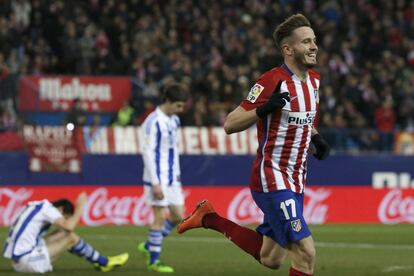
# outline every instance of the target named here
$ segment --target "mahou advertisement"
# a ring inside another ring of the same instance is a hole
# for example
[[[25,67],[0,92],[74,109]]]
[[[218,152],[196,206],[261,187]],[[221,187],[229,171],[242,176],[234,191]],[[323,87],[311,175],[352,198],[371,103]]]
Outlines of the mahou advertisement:
[[[142,195],[143,191],[142,186],[108,186],[104,187],[88,186],[65,186],[59,187],[37,186],[29,187],[0,187],[0,226],[9,226],[14,220],[24,206],[28,201],[47,199],[51,201],[65,197],[75,202],[77,196],[83,191],[87,192],[88,200],[83,213],[81,223],[90,226],[96,226],[108,224],[125,225],[146,225],[152,221],[152,211]],[[341,187],[319,187],[307,188],[305,199],[304,216],[309,224],[344,223],[380,223],[387,224],[414,223],[414,190],[386,189],[374,189],[366,187],[345,188]],[[190,187],[184,189],[186,200],[185,213],[188,214],[200,200],[207,198],[213,203],[218,214],[228,218],[239,224],[256,224],[261,222],[263,215],[252,199],[249,189],[244,187]]]
[[[117,112],[122,106],[124,102],[129,101],[132,89],[131,82],[128,77],[101,77],[67,76],[24,76],[20,78],[19,85],[19,110],[24,111],[66,111],[71,109],[74,99],[79,99],[84,110],[88,112]]]

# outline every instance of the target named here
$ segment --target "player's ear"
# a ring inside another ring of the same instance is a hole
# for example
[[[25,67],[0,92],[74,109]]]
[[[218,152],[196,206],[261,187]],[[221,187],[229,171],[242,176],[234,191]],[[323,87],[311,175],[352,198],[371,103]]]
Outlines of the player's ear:
[[[281,49],[283,56],[292,56],[293,54],[293,48],[289,45],[290,44],[286,42],[281,45]]]

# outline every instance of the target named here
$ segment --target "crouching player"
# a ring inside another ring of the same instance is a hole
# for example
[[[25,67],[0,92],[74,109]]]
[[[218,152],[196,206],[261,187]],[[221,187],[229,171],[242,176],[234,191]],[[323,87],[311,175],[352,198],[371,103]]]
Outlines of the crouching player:
[[[65,251],[83,258],[94,265],[95,269],[105,272],[109,271],[118,266],[124,265],[129,257],[128,253],[121,254],[116,256],[110,257],[103,256],[90,245],[73,232],[78,223],[82,214],[82,210],[87,200],[86,193],[82,193],[77,198],[76,209],[68,199],[62,199],[51,202],[47,200],[29,202],[22,210],[11,227],[3,251],[3,256],[11,261],[14,270],[18,272],[41,273],[52,271],[52,263],[56,261]],[[47,233],[48,229],[52,224],[58,229],[48,234]]]

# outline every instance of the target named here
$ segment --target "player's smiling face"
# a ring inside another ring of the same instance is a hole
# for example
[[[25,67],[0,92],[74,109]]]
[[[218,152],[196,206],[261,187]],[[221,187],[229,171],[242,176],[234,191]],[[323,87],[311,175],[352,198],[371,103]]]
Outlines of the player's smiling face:
[[[295,29],[292,35],[293,41],[294,58],[296,63],[305,67],[310,68],[314,67],[317,63],[317,56],[318,48],[316,44],[316,38],[313,30],[309,27],[302,27]]]

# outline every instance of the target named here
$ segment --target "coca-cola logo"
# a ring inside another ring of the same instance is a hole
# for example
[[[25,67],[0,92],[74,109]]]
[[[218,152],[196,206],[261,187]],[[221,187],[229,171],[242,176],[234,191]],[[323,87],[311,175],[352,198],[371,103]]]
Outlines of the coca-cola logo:
[[[99,188],[92,192],[88,197],[82,217],[83,222],[87,225],[92,226],[96,226],[106,224],[115,224],[120,225],[125,224],[146,225],[152,221],[153,215],[151,207],[145,201],[143,196],[124,196],[120,197],[116,196],[109,197],[107,188]]]
[[[404,197],[402,190],[392,190],[385,195],[379,206],[378,211],[378,215],[379,219],[382,223],[389,224],[396,224],[406,222],[410,223],[414,223],[414,198],[410,196]]]
[[[305,194],[307,201],[304,208],[303,214],[308,224],[323,224],[326,220],[327,214],[329,209],[327,204],[322,203],[332,194],[330,190],[324,188],[320,188],[315,190],[308,188]]]
[[[233,221],[240,224],[244,224],[261,223],[263,219],[263,213],[256,205],[251,195],[249,188],[244,188],[235,196],[229,205],[227,215],[228,218]],[[307,198],[307,203],[304,208],[304,212],[303,214],[308,223],[313,224],[321,224],[325,222],[328,210],[328,205],[322,203],[330,196],[331,192],[327,189],[321,188],[314,190],[308,188],[305,195]]]
[[[244,224],[261,223],[263,219],[263,215],[262,211],[258,208],[253,199],[250,192],[250,188],[244,188],[235,196],[229,205],[227,213],[227,217],[231,220],[235,222],[240,224]]]
[[[15,191],[9,188],[0,188],[0,225],[8,226],[11,225],[20,212],[24,205],[32,195],[33,191],[32,189],[20,188]]]

